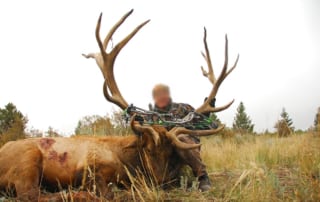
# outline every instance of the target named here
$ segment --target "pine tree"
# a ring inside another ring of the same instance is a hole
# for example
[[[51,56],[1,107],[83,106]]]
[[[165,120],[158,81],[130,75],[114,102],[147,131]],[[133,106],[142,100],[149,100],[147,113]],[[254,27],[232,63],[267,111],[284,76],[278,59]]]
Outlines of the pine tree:
[[[294,131],[293,122],[291,118],[290,118],[288,113],[286,112],[285,108],[283,108],[281,114],[280,113],[281,119],[281,120],[285,121],[288,127],[293,131]]]
[[[9,141],[25,138],[26,137],[25,128],[26,130],[27,119],[16,107],[13,103],[8,103],[2,110],[0,107],[0,144],[3,144]]]
[[[16,106],[12,103],[7,103],[9,104],[5,105],[4,109],[1,109],[0,107],[0,134],[4,133],[5,132],[10,128],[11,128],[14,123],[17,120],[21,120],[24,124],[25,122],[24,126],[27,122],[27,120],[19,110],[17,110]]]
[[[284,137],[288,136],[294,132],[293,122],[291,118],[289,116],[285,109],[284,107],[280,115],[281,119],[277,121],[274,127],[277,129],[278,134],[280,137]]]
[[[254,124],[252,124],[252,122],[250,118],[246,113],[245,111],[245,107],[243,103],[244,102],[240,102],[239,106],[238,106],[236,115],[234,119],[233,125],[233,129],[238,132],[243,133],[252,133],[254,129]]]
[[[314,124],[315,131],[316,131],[320,132],[320,108],[319,106],[318,111],[315,117]]]

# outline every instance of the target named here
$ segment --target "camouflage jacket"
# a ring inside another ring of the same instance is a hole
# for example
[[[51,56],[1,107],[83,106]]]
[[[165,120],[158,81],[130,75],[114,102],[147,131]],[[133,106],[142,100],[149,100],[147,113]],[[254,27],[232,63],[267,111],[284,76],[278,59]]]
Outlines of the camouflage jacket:
[[[177,103],[171,102],[165,109],[161,109],[156,106],[154,106],[152,110],[161,114],[171,114],[174,116],[162,117],[167,121],[172,121],[173,118],[178,119],[182,119],[188,115],[191,112],[195,111],[195,110],[191,105],[183,103]],[[192,130],[205,130],[215,128],[219,127],[217,126],[219,125],[215,122],[210,121],[212,120],[208,120],[206,115],[201,115],[203,116],[198,116],[194,117],[190,124],[185,127]],[[169,126],[168,129],[172,128],[172,126]]]
[[[165,109],[161,109],[156,106],[153,107],[153,111],[163,114],[173,114],[175,118],[177,118],[181,119],[188,115],[190,112],[194,111],[194,109],[191,105],[183,103],[177,103],[171,102]],[[190,139],[196,143],[200,143],[200,139],[198,137],[191,135],[189,135]],[[166,128],[169,130],[173,128],[173,126],[167,126]],[[166,119],[168,121],[172,121],[167,119]],[[188,128],[191,129],[193,128]]]
[[[170,114],[174,115],[175,118],[179,118],[181,119],[188,115],[190,111],[191,112],[195,110],[194,109],[191,105],[183,103],[177,103],[171,102],[165,109],[161,109],[156,106],[153,107],[153,111],[163,114]]]

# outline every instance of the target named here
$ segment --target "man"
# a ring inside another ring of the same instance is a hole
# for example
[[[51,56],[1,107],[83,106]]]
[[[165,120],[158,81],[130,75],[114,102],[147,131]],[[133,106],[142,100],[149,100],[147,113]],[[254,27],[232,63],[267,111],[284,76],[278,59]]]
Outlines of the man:
[[[163,84],[158,84],[153,88],[152,93],[153,98],[154,102],[154,106],[152,110],[161,113],[171,113],[177,117],[182,118],[186,116],[189,112],[194,111],[193,107],[187,104],[177,103],[172,102],[170,94],[170,90],[168,86]],[[200,149],[194,149],[192,150],[177,150],[178,155],[192,168],[193,174],[197,177],[199,181],[199,189],[202,191],[208,191],[211,187],[211,183],[207,173],[205,164],[202,161],[200,155]],[[178,138],[185,143],[200,143],[199,138],[191,135],[186,135]]]

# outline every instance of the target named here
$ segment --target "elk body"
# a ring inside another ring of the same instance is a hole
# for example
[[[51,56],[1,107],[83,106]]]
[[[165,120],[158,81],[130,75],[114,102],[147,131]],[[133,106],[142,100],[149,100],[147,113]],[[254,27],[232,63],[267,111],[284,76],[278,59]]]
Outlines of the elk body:
[[[224,129],[223,125],[216,129],[204,130],[191,130],[181,127],[175,127],[168,131],[165,127],[157,125],[145,125],[135,121],[135,115],[132,114],[131,127],[135,134],[124,137],[98,137],[44,138],[34,138],[10,142],[3,146],[0,150],[0,189],[6,191],[11,189],[15,190],[17,197],[23,200],[37,200],[41,186],[57,192],[60,187],[76,186],[91,188],[94,182],[98,194],[105,196],[108,192],[108,185],[111,183],[123,186],[129,185],[128,172],[134,175],[138,172],[150,173],[154,181],[159,184],[166,183],[177,178],[178,171],[184,163],[177,153],[199,148],[201,144],[190,144],[181,141],[183,135],[190,134],[197,136],[213,135]],[[117,105],[122,109],[129,107],[119,90],[113,72],[115,60],[120,51],[139,30],[150,21],[145,21],[137,27],[107,54],[106,49],[114,33],[133,11],[133,9],[120,19],[111,29],[103,42],[100,37],[100,28],[102,15],[100,15],[96,28],[96,38],[100,49],[99,53],[83,55],[88,58],[94,58],[101,70],[104,77],[103,93],[108,101]],[[236,66],[239,56],[232,68],[228,70],[228,42],[226,37],[225,56],[225,62],[220,75],[216,79],[213,70],[206,40],[206,29],[204,39],[205,50],[204,57],[208,65],[208,72],[202,68],[204,74],[212,84],[212,88],[207,100],[195,111],[199,113],[218,112],[227,108],[234,102],[232,101],[224,106],[215,108],[209,105],[209,101],[215,97],[222,82],[233,70]]]
[[[104,196],[108,193],[108,184],[112,183],[117,185],[124,186],[131,184],[126,172],[134,173],[138,171],[148,172],[152,170],[152,176],[154,181],[160,184],[173,178],[182,164],[175,155],[175,149],[172,145],[172,141],[168,138],[165,130],[158,128],[159,140],[160,144],[156,146],[152,137],[148,134],[134,135],[126,137],[119,137],[115,136],[102,138],[88,137],[58,138],[37,138],[21,140],[8,143],[0,149],[0,188],[4,191],[14,188],[20,199],[27,199],[35,201],[39,195],[39,186],[45,187],[52,191],[59,191],[59,186],[66,188],[69,186],[76,187],[82,186],[86,189],[91,188],[94,182],[97,187],[97,193]],[[94,178],[88,178],[90,172],[95,174]],[[166,172],[162,168],[167,168]]]

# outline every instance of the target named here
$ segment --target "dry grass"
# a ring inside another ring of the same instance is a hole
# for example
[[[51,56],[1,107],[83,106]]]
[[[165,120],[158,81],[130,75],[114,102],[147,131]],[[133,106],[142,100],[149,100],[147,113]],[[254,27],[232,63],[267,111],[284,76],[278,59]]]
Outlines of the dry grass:
[[[208,167],[208,172],[213,183],[213,187],[211,191],[204,193],[199,193],[194,186],[187,188],[181,180],[181,187],[170,191],[165,191],[154,186],[150,191],[146,191],[141,187],[140,197],[135,196],[133,192],[130,193],[132,197],[140,201],[320,201],[320,138],[311,134],[304,134],[302,135],[295,135],[285,138],[280,138],[268,136],[253,136],[249,135],[230,138],[212,137],[203,139],[203,147],[202,156]]]
[[[205,160],[208,165],[214,185],[212,193],[218,201],[291,201],[295,200],[300,201],[320,201],[320,138],[309,134],[303,135],[293,135],[287,138],[279,138],[267,136],[258,137],[250,136],[246,136],[236,137],[232,139],[224,139],[216,138],[206,141],[205,148],[203,154]]]
[[[142,175],[135,177],[130,176],[133,185],[127,190],[120,190],[115,187],[113,189],[114,194],[113,201],[320,201],[320,137],[312,134],[304,134],[302,135],[295,135],[285,138],[279,138],[272,136],[254,136],[248,135],[229,138],[213,137],[201,139],[203,143],[202,156],[208,167],[208,171],[213,184],[213,188],[209,192],[201,193],[197,190],[197,183],[193,182],[191,186],[187,186],[186,178],[182,178],[178,189],[164,190]],[[72,198],[68,200],[64,197],[64,201],[73,201]]]

